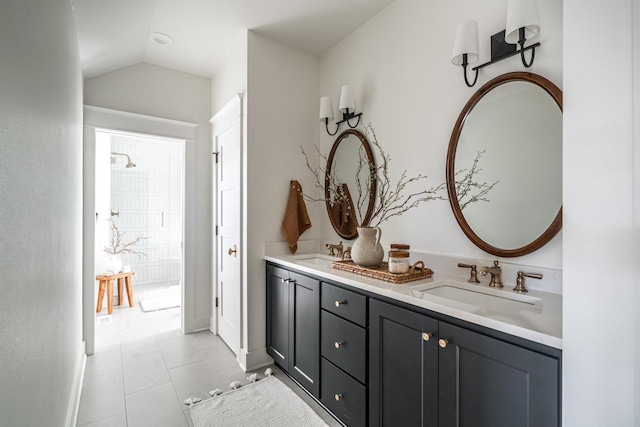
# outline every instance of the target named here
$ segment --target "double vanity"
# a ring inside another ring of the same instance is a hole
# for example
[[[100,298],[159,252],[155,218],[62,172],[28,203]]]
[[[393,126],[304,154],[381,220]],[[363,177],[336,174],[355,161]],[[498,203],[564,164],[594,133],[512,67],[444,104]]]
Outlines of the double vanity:
[[[267,254],[267,351],[282,368],[346,426],[560,426],[561,372],[561,295],[533,290],[525,294],[512,292],[513,286],[496,289],[488,287],[488,278],[479,284],[468,284],[465,277],[436,272],[432,278],[405,284],[394,284],[334,269],[330,265],[338,258],[315,254]]]
[[[470,265],[474,262],[427,254],[419,254],[434,274],[431,278],[398,285],[333,268],[334,259],[310,249],[307,254],[289,255],[286,250],[271,251],[266,248],[267,328],[267,353],[293,378],[346,426],[375,426],[552,427],[561,425],[562,298],[559,284],[550,292],[526,290],[525,277],[546,280],[541,289],[550,290],[548,283],[561,275],[556,270],[528,272],[517,263]],[[464,234],[481,250],[501,259],[521,257],[538,250],[556,236],[562,224],[562,92],[549,80],[531,73],[515,72],[496,77],[477,91],[465,105],[453,129],[447,153],[447,192],[454,216]],[[352,128],[338,136],[328,157],[324,185],[328,216],[335,233],[348,241],[357,237],[362,227],[347,214],[359,208],[363,225],[390,206],[382,206],[377,188],[375,159],[366,136]],[[479,268],[493,277],[471,284]],[[359,189],[355,205],[348,189]]]

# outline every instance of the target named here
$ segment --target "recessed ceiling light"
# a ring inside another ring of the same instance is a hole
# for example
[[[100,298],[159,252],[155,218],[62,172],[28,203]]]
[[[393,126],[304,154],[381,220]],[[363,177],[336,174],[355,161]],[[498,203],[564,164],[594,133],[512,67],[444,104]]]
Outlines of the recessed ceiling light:
[[[163,33],[157,32],[155,32],[150,34],[150,39],[157,44],[163,46],[167,46],[172,44],[173,43],[173,39],[168,35]]]

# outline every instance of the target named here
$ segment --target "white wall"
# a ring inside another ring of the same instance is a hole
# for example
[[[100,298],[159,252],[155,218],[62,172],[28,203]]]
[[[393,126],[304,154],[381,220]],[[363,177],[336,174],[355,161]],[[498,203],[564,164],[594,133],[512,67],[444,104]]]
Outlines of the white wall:
[[[640,224],[638,207],[640,203],[639,183],[640,153],[638,105],[640,100],[638,86],[640,44],[632,45],[633,33],[637,42],[640,23],[638,4],[635,0],[619,0],[612,2],[564,0],[565,58],[564,62],[565,100],[564,133],[564,317],[563,363],[564,375],[564,425],[568,427],[612,425],[621,426],[636,426],[640,424],[640,355],[639,276]],[[592,31],[585,26],[585,22],[598,22],[598,31]]]
[[[317,142],[319,65],[317,57],[274,41],[249,31],[248,44],[247,127],[245,208],[246,212],[245,283],[246,308],[245,317],[245,334],[243,338],[243,349],[249,353],[264,353],[266,344],[265,325],[266,314],[265,273],[263,254],[263,243],[283,240],[281,227],[290,187],[290,180],[297,179],[305,191],[313,191],[313,182],[300,153],[300,145],[309,153]],[[304,233],[301,240],[320,239],[320,223],[324,207],[317,204],[307,204],[313,227]]]
[[[633,195],[634,203],[634,261],[635,268],[634,277],[640,277],[640,197],[638,197],[637,192],[640,187],[640,71],[640,30],[640,8],[634,4],[632,7],[633,11],[632,20],[633,42],[632,40],[633,52],[633,103],[632,107],[633,113],[633,167],[634,191]],[[640,326],[640,310],[634,309],[635,316],[633,321],[635,342],[634,353],[635,360],[634,365],[634,421],[640,424],[640,370],[636,367],[640,365]],[[634,286],[633,308],[640,307],[640,286]]]
[[[462,68],[451,65],[451,53],[458,23],[466,18],[478,20],[480,58],[476,65],[490,60],[490,36],[505,28],[507,0],[440,2],[413,0],[397,0],[321,57],[320,95],[332,96],[336,113],[341,85],[346,84],[353,86],[356,96],[356,109],[364,113],[360,130],[370,121],[375,128],[380,144],[392,156],[391,164],[392,177],[398,177],[405,168],[410,176],[429,175],[429,186],[445,182],[446,151],[455,121],[469,97],[481,86],[492,78],[504,73],[525,70],[517,56],[483,69],[474,88],[467,88],[463,81]],[[416,250],[460,257],[491,260],[495,258],[475,247],[462,232],[455,220],[448,201],[428,203],[382,224],[384,245],[395,241],[408,243]],[[534,65],[529,71],[542,75],[562,88],[562,3],[555,0],[537,0],[542,29],[536,40],[543,44],[537,52]],[[552,268],[562,268],[562,242],[561,233],[548,244],[533,254],[516,259],[519,264]],[[325,215],[323,219],[323,238],[339,241]],[[323,151],[327,153],[335,137],[329,137],[319,122]]]
[[[82,80],[75,27],[70,2],[66,0],[3,2],[0,18],[0,126],[0,255],[0,290],[3,306],[0,312],[0,403],[1,423],[8,426],[69,425],[83,364],[81,301],[82,244]]]
[[[85,80],[85,104],[128,112],[198,124],[195,130],[195,142],[187,141],[185,154],[186,168],[185,221],[186,225],[185,244],[185,296],[194,303],[195,310],[189,318],[185,319],[187,332],[208,327],[210,314],[211,288],[211,168],[210,164],[211,158],[210,146],[211,132],[209,124],[211,83],[209,79],[145,63],[144,62]]]
[[[107,271],[108,259],[108,255],[104,252],[104,248],[111,240],[111,230],[110,225],[106,220],[111,217],[111,141],[109,134],[94,131],[92,137],[95,138],[95,155],[91,156],[91,160],[95,162],[95,175],[94,173],[95,184],[90,187],[96,188],[93,195],[88,197],[95,197],[95,209],[92,209],[90,217],[96,217],[94,223],[96,228],[94,241],[95,249],[95,266],[88,278],[94,286],[95,284],[95,275],[100,272]],[[84,155],[89,154],[90,150],[87,146],[90,142],[85,139],[84,144]],[[85,194],[87,194],[89,183],[85,182]],[[88,354],[94,354],[92,349]],[[86,332],[84,338],[88,340]],[[85,174],[88,168],[85,167]],[[86,198],[83,202],[87,202]]]
[[[234,51],[233,55],[226,61],[224,66],[215,73],[211,80],[211,116],[215,115],[219,110],[237,94],[246,92],[247,82],[247,37],[245,36]]]

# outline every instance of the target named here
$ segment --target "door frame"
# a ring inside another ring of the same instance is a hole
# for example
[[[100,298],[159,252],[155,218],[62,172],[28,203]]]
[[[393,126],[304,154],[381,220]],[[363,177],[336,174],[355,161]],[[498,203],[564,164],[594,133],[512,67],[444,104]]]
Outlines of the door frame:
[[[83,261],[82,265],[83,289],[83,336],[86,354],[90,355],[95,353],[95,308],[96,304],[95,255],[95,233],[96,229],[95,202],[95,173],[96,131],[100,130],[156,136],[160,139],[184,140],[182,165],[183,169],[182,198],[183,219],[182,278],[182,296],[181,327],[182,333],[194,332],[195,302],[195,284],[192,280],[195,276],[194,266],[187,263],[185,254],[195,254],[195,242],[188,238],[186,223],[188,200],[190,196],[186,183],[196,178],[187,176],[195,161],[195,123],[184,122],[93,106],[84,105],[83,145]]]
[[[220,150],[216,142],[216,133],[220,134],[231,127],[239,123],[240,139],[240,155],[242,160],[244,153],[244,145],[243,141],[244,135],[243,112],[243,93],[236,93],[219,111],[214,114],[210,120],[212,131],[211,135],[212,195],[212,235],[211,239],[212,259],[212,291],[210,329],[212,333],[218,335],[218,313],[219,307],[215,306],[219,291],[218,269],[219,269],[217,236],[216,229],[219,225],[218,214],[218,179],[219,165],[216,153]],[[238,273],[239,303],[238,348],[233,350],[236,354],[236,360],[241,363],[241,351],[243,347],[245,302],[244,289],[244,238],[244,217],[239,220],[240,227],[239,234],[238,263],[240,267]],[[239,178],[240,194],[239,201],[240,207],[239,211],[243,217],[243,203],[244,184],[243,163],[241,159]]]

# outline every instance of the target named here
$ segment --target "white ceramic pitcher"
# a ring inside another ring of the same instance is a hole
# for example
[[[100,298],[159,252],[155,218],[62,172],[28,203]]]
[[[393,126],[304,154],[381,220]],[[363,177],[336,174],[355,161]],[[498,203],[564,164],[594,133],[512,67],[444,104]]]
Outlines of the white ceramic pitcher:
[[[357,227],[358,237],[351,250],[351,258],[358,266],[365,267],[377,267],[382,261],[384,257],[384,251],[380,243],[381,233],[381,229],[378,227]]]

